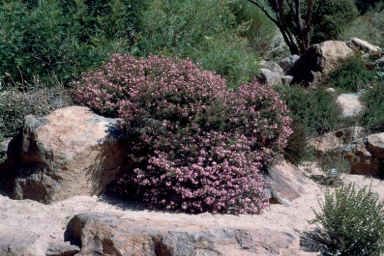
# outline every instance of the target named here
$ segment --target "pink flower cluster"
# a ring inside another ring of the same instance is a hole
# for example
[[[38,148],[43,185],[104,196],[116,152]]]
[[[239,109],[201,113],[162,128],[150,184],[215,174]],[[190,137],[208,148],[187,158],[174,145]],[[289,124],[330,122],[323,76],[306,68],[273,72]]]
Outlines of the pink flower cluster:
[[[131,141],[129,156],[133,159],[132,170],[121,183],[132,180],[145,199],[151,206],[194,212],[258,213],[266,207],[269,199],[265,192],[261,172],[265,167],[280,156],[287,142],[287,138],[292,132],[286,106],[277,93],[268,86],[256,83],[244,84],[236,91],[227,90],[225,79],[209,71],[203,71],[200,67],[189,60],[169,59],[163,56],[151,56],[144,58],[113,54],[110,62],[105,64],[102,70],[82,74],[82,78],[73,84],[77,87],[74,92],[78,101],[104,114],[124,118],[127,132]]]

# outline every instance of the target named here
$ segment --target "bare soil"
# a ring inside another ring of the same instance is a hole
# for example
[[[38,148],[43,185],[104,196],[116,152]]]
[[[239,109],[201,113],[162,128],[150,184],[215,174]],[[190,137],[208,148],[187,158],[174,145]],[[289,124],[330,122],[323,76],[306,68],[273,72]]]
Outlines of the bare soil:
[[[210,225],[251,229],[252,227],[261,225],[266,227],[298,234],[312,230],[315,226],[308,224],[307,220],[314,219],[314,214],[312,208],[318,211],[319,207],[318,200],[322,198],[326,187],[311,181],[305,188],[307,194],[293,201],[292,206],[286,207],[282,205],[272,205],[260,215],[237,215],[217,214],[213,215],[208,213],[194,215],[181,213],[174,213],[150,210],[139,204],[129,203],[107,196],[100,197],[94,196],[77,196],[64,201],[58,202],[50,205],[46,205],[30,200],[11,200],[6,196],[0,194],[0,234],[13,233],[25,234],[30,233],[38,234],[39,238],[35,250],[38,255],[43,255],[49,244],[50,243],[64,240],[64,231],[69,220],[77,213],[86,212],[116,213],[123,216],[136,219],[145,219],[165,221],[171,221],[175,220],[189,222],[196,225]],[[342,178],[345,184],[351,182],[355,182],[357,187],[360,188],[366,185],[371,185],[372,191],[379,193],[380,198],[384,198],[384,185],[383,181],[358,175],[343,175]],[[314,252],[308,253],[303,251],[301,255],[319,255]]]

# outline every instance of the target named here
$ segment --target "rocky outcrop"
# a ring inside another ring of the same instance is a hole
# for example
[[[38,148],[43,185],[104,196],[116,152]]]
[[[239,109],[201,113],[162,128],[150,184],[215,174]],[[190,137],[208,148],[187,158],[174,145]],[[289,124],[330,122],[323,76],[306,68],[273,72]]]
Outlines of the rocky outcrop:
[[[350,56],[354,53],[352,49],[347,46],[345,42],[337,41],[327,41],[320,44],[316,44],[310,47],[295,63],[291,69],[286,74],[293,76],[292,84],[302,84],[306,86],[313,85],[321,81],[324,75],[328,74],[340,65],[340,62]]]
[[[313,138],[309,141],[309,145],[315,149],[316,158],[320,158],[324,153],[332,151],[340,151],[349,143],[359,138],[363,135],[364,131],[364,127],[351,127],[347,128],[341,129],[340,130],[324,134],[324,135]]]
[[[256,229],[248,230],[244,229],[200,226],[183,222],[162,222],[151,220],[138,220],[120,217],[115,215],[96,213],[81,213],[73,217],[69,223],[65,236],[67,240],[82,247],[77,256],[94,255],[153,255],[184,256],[197,255],[222,256],[251,255],[286,255],[287,251],[299,256],[299,238],[293,234],[274,230],[261,226]]]
[[[345,154],[347,158],[351,163],[351,172],[356,174],[369,175],[381,175],[380,171],[383,169],[384,153],[384,133],[379,133],[375,134],[372,134],[363,138],[358,139],[354,141],[347,145],[344,149]]]
[[[268,185],[268,191],[271,196],[270,202],[282,204],[286,206],[291,206],[293,200],[307,193],[305,187],[311,181],[301,172],[299,168],[288,162],[283,159],[280,163],[276,164],[269,168],[269,173],[265,179]]]
[[[119,131],[116,127],[118,120],[98,116],[85,107],[75,106],[59,109],[44,117],[26,116],[23,131],[22,146],[20,154],[20,164],[14,176],[13,187],[11,197],[15,199],[31,199],[48,204],[57,201],[63,200],[76,195],[92,195],[102,193],[110,182],[116,180],[124,158],[121,146],[119,142]]]
[[[346,39],[346,44],[351,48],[353,49],[362,51],[370,53],[374,53],[380,51],[380,47],[378,46],[373,45],[366,41],[362,40],[358,38],[351,38],[347,40]]]

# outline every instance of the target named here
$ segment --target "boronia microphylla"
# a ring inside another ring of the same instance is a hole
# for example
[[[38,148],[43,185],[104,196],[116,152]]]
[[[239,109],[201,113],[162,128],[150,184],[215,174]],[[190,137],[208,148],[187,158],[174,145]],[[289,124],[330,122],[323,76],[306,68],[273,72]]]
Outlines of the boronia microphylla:
[[[268,196],[264,191],[265,185],[262,178],[262,170],[280,156],[292,131],[290,127],[291,121],[285,103],[269,85],[261,85],[256,82],[241,85],[236,91],[226,89],[226,80],[213,72],[203,70],[189,59],[183,60],[152,55],[144,59],[126,55],[113,54],[110,61],[104,64],[102,69],[82,74],[81,78],[72,84],[77,87],[73,92],[79,103],[88,106],[101,114],[123,118],[127,135],[127,154],[133,161],[126,174],[120,181],[119,192],[132,192],[132,187],[150,206],[192,212],[259,213],[268,205]]]

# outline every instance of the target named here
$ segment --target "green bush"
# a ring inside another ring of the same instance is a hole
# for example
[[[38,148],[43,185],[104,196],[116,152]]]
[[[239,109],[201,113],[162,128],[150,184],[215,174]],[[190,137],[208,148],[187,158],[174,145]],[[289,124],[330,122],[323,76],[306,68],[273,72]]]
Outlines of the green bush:
[[[327,40],[332,40],[337,39],[340,34],[351,25],[352,22],[358,18],[359,14],[356,6],[352,0],[332,0],[326,2],[319,12],[319,18],[314,24],[311,31],[311,44],[320,43]]]
[[[353,56],[345,60],[344,60],[340,66],[329,74],[325,79],[325,84],[330,87],[340,88],[342,91],[353,92],[357,92],[368,87],[374,79],[376,72],[367,68],[365,63],[360,56]]]
[[[380,81],[372,88],[363,93],[361,97],[360,97],[366,107],[362,116],[362,122],[365,127],[369,130],[373,132],[384,132],[384,114],[383,116],[384,110],[384,81]]]
[[[308,136],[315,135],[321,135],[331,131],[338,127],[339,119],[341,112],[340,106],[336,103],[336,96],[322,89],[303,88],[302,86],[296,85],[291,86],[281,86],[276,88],[282,95],[285,100],[294,120],[298,120]]]
[[[384,201],[379,199],[378,194],[374,193],[366,187],[357,191],[356,192],[354,184],[350,183],[349,185],[336,189],[332,195],[329,190],[326,191],[324,201],[319,202],[321,211],[317,213],[314,209],[315,218],[308,223],[315,224],[321,232],[323,245],[326,251],[323,253],[338,253],[338,255],[347,256],[353,255],[357,256],[370,255],[368,256],[381,255],[384,251]]]
[[[135,54],[141,56],[146,56],[150,54],[163,54],[167,56],[182,58],[190,57],[194,62],[201,64],[204,69],[215,71],[228,80],[229,86],[237,86],[244,82],[250,81],[259,74],[258,60],[251,50],[247,48],[247,41],[238,36],[246,29],[236,23],[236,19],[230,7],[234,0],[198,0],[194,1],[184,0],[167,1],[165,0],[153,1],[141,15],[140,32],[140,38],[137,43]]]
[[[314,150],[308,146],[307,139],[308,135],[307,134],[306,129],[300,121],[294,120],[292,124],[292,128],[293,132],[288,138],[287,145],[284,151],[284,158],[295,165],[299,164],[303,161],[313,158],[314,154]]]

